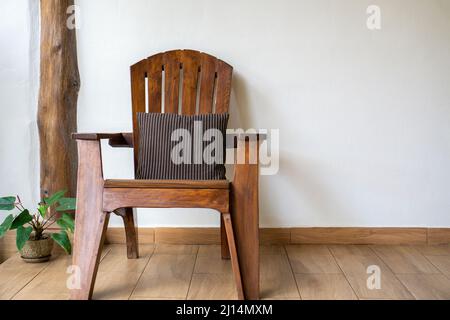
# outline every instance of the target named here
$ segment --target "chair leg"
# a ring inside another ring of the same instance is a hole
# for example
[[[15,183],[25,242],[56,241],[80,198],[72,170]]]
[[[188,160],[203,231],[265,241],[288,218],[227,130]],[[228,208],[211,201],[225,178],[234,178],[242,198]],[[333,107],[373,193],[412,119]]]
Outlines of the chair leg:
[[[97,273],[102,251],[105,235],[109,219],[109,213],[105,213],[100,216],[96,215],[96,220],[87,219],[89,226],[86,225],[82,227],[77,222],[76,229],[76,233],[74,238],[73,263],[79,273],[79,287],[70,290],[70,300],[91,300],[93,292]]]
[[[106,231],[109,219],[109,213],[103,212],[103,179],[101,165],[101,160],[100,143],[97,141],[78,141],[79,160],[78,173],[77,198],[77,206],[75,218],[75,231],[73,243],[73,252],[72,263],[75,281],[70,289],[70,298],[73,300],[87,300],[92,298],[95,281]]]
[[[230,251],[225,227],[223,215],[221,215],[220,222],[221,242],[221,251],[222,259],[230,259]]]
[[[137,216],[136,211],[131,208],[123,208],[125,209],[116,210],[115,213],[123,218],[125,228],[127,251],[127,255],[128,259],[139,259],[138,231],[137,222]]]
[[[236,285],[238,297],[238,300],[244,300],[244,295],[241,276],[239,262],[237,253],[232,224],[231,217],[229,213],[222,213],[222,217],[225,228],[229,246],[230,250],[232,267]]]

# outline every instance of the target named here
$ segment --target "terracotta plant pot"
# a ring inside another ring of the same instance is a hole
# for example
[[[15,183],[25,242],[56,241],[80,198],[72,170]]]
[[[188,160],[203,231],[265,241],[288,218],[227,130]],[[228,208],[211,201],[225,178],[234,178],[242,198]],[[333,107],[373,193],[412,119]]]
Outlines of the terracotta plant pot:
[[[26,243],[22,250],[20,252],[22,258],[25,262],[32,263],[39,263],[48,261],[50,259],[53,247],[53,239],[48,235],[44,233],[43,239],[39,240],[33,240],[31,237]]]

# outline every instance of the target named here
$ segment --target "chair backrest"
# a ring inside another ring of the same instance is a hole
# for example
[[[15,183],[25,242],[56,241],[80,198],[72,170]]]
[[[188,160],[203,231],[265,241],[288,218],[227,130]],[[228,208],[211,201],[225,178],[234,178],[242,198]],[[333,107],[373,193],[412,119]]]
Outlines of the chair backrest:
[[[175,50],[154,55],[131,66],[132,109],[133,117],[133,129],[135,168],[137,168],[139,137],[137,117],[138,112],[184,114],[187,115],[217,113],[228,113],[229,107],[233,67],[225,62],[205,53],[192,50]]]

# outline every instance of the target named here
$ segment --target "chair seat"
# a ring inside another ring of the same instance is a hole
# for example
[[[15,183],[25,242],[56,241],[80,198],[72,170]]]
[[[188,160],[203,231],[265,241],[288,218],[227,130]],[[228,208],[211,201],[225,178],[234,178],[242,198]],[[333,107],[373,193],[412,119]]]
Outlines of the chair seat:
[[[164,180],[131,180],[111,179],[105,181],[104,188],[137,188],[170,189],[229,189],[230,184],[228,180]]]

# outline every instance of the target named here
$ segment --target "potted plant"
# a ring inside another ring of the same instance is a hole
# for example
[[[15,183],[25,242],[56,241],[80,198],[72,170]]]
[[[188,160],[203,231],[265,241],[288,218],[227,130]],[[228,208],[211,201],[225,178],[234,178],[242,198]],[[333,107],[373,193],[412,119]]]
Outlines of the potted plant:
[[[31,263],[44,262],[50,259],[53,246],[53,241],[62,247],[67,254],[71,254],[71,245],[68,233],[74,233],[74,219],[68,212],[75,210],[75,198],[64,198],[65,191],[59,191],[51,196],[42,200],[34,214],[30,214],[30,211],[24,207],[19,197],[8,197],[0,198],[0,210],[7,211],[12,211],[17,209],[20,212],[16,215],[12,214],[8,215],[0,226],[0,238],[3,237],[8,230],[16,230],[16,246],[24,260]],[[61,229],[59,233],[47,233],[48,229],[56,223]],[[51,212],[51,208],[57,209]]]

